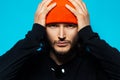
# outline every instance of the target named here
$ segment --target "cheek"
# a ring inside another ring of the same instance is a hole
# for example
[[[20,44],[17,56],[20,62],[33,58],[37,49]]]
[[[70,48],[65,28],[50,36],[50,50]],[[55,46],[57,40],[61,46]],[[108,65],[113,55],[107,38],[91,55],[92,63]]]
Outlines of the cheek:
[[[78,33],[76,29],[75,31],[71,31],[66,35],[68,35],[68,39],[72,41],[71,42],[75,41],[76,37],[77,39],[77,35]]]
[[[56,41],[57,37],[56,39],[57,34],[56,36],[57,33],[52,30],[46,30],[47,35],[50,42],[53,43],[55,39]]]

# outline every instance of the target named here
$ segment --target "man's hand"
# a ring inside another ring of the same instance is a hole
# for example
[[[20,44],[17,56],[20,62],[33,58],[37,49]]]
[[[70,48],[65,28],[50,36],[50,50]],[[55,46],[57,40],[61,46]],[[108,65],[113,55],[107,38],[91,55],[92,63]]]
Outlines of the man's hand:
[[[37,23],[42,25],[45,26],[46,15],[47,15],[50,10],[56,6],[56,3],[51,3],[53,4],[49,5],[50,4],[52,0],[43,0],[42,3],[40,3],[36,12],[34,20],[34,23]]]
[[[90,25],[89,16],[86,6],[84,2],[81,1],[83,0],[69,0],[73,5],[75,8],[72,7],[67,4],[66,3],[66,8],[70,10],[76,17],[78,21],[78,31],[79,31],[83,28],[88,25]]]

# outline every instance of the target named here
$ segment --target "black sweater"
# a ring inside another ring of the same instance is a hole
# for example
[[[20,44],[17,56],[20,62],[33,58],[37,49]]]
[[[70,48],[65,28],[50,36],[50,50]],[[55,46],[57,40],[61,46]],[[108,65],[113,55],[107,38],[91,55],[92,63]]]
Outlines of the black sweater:
[[[93,32],[90,26],[87,26],[79,31],[78,36],[79,34],[80,40],[81,38],[85,47],[85,54],[77,56],[72,60],[65,64],[59,66],[55,64],[55,62],[50,58],[48,54],[50,52],[45,48],[44,44],[46,44],[45,41],[46,38],[45,37],[46,34],[45,29],[44,27],[38,24],[34,24],[32,30],[28,32],[28,33],[25,38],[17,42],[16,45],[5,54],[0,57],[0,80],[120,80],[120,53],[117,49],[113,48],[106,43],[105,41],[100,39],[98,35],[98,34]]]

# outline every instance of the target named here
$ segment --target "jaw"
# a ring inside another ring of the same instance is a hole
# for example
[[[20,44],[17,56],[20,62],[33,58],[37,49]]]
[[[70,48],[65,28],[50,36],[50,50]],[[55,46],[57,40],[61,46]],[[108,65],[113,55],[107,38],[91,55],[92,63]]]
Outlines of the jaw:
[[[54,60],[56,64],[61,65],[70,61],[76,56],[76,52],[74,48],[70,49],[69,49],[65,51],[65,49],[59,49],[57,52],[53,47],[50,52],[50,57]]]

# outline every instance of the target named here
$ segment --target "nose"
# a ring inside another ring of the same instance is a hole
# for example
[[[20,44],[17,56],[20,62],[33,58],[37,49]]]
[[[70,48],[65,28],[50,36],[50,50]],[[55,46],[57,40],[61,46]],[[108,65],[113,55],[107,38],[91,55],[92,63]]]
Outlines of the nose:
[[[58,36],[59,40],[63,41],[63,39],[64,41],[66,37],[64,27],[62,26],[59,27],[59,32]]]

